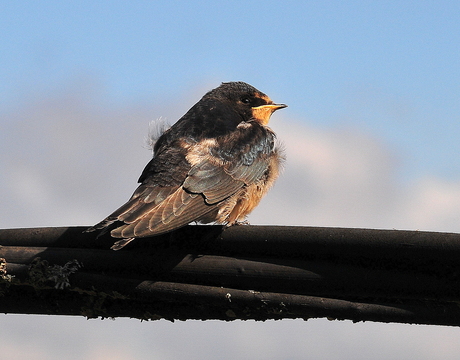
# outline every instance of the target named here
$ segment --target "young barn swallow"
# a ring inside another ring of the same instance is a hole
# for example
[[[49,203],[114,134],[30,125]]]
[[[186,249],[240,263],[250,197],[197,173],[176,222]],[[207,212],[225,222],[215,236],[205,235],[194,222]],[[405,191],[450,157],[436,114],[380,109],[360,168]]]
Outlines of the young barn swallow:
[[[267,125],[273,112],[287,106],[283,104],[275,104],[268,96],[244,82],[227,82],[208,92],[180,119],[160,136],[153,147],[153,158],[146,166],[138,181],[140,185],[126,204],[122,206],[105,219],[87,230],[91,232],[102,228],[102,232],[111,230],[111,237],[121,238],[111,248],[118,251],[135,238],[149,237],[169,232],[193,222],[225,224],[229,226],[244,221],[247,215],[256,207],[278,176],[283,156],[282,151],[277,144],[275,134]]]

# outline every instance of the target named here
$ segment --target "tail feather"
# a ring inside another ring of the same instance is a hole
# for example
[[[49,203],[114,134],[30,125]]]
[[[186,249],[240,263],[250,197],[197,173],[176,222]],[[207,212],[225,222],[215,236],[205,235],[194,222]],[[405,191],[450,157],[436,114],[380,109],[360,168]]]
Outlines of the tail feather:
[[[122,239],[115,242],[111,247],[112,250],[119,250],[135,239],[136,238],[129,238],[125,239]]]

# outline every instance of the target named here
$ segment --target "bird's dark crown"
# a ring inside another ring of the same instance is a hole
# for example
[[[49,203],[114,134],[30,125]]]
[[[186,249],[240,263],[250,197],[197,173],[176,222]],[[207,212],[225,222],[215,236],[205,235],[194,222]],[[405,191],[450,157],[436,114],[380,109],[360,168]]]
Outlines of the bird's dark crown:
[[[246,114],[250,114],[251,108],[259,106],[273,103],[268,96],[245,82],[225,82],[218,87],[210,91],[203,96],[203,99],[214,98],[224,102],[229,102],[238,109],[238,111],[241,115]]]

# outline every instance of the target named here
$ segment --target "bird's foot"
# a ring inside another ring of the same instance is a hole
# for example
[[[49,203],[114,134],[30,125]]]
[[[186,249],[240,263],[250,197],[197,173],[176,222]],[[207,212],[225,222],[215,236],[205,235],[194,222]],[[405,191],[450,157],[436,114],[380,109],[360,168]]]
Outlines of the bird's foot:
[[[249,221],[247,220],[243,220],[245,221],[235,221],[232,223],[227,224],[227,227],[233,226],[250,225]]]

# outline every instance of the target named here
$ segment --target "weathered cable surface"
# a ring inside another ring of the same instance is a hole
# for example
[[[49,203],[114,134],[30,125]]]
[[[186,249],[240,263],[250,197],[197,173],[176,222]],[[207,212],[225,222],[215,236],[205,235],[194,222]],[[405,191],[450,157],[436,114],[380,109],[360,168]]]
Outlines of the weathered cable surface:
[[[260,320],[273,319],[323,317],[364,321],[401,322],[427,324],[460,325],[460,312],[457,303],[460,299],[459,273],[460,234],[411,231],[299,227],[245,226],[232,227],[224,231],[218,226],[189,226],[176,232],[156,238],[141,240],[121,251],[115,252],[109,249],[112,239],[82,233],[84,227],[19,229],[0,230],[0,257],[6,271],[0,273],[0,312],[84,315],[90,317],[109,317],[126,316],[144,319],[255,319]]]

